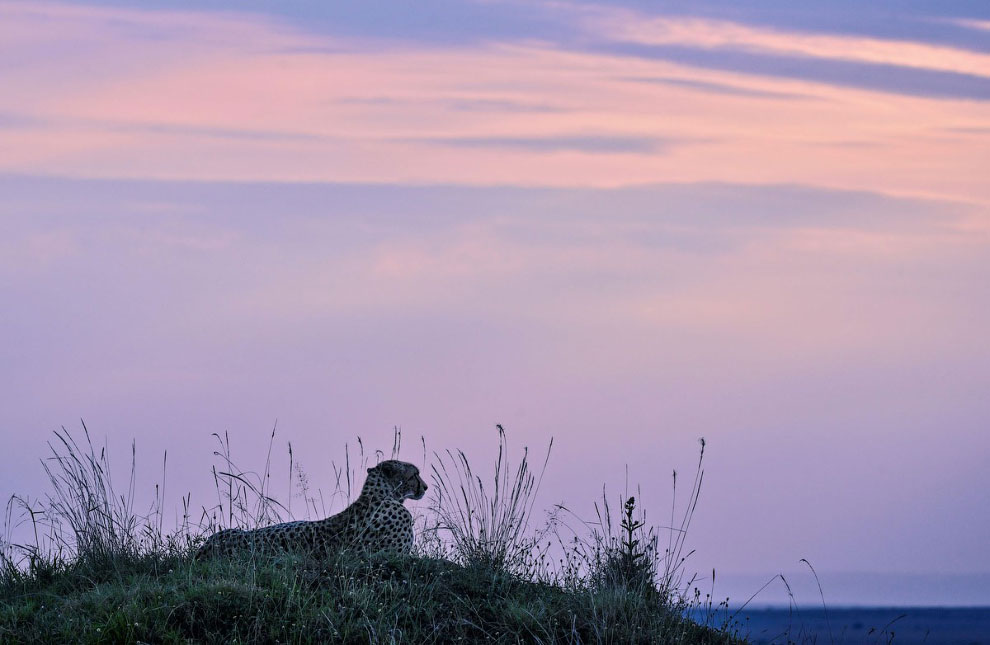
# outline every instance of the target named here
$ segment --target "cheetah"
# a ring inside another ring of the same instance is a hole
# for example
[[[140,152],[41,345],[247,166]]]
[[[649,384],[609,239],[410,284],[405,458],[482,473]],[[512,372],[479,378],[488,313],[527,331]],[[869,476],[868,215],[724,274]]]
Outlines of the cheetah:
[[[367,478],[358,498],[340,513],[319,521],[293,521],[252,530],[226,529],[213,534],[196,553],[197,559],[218,555],[227,556],[241,551],[257,552],[300,551],[321,557],[339,549],[352,548],[370,552],[410,553],[414,539],[412,513],[402,505],[406,498],[420,500],[428,488],[415,465],[397,460],[387,460],[368,470]]]

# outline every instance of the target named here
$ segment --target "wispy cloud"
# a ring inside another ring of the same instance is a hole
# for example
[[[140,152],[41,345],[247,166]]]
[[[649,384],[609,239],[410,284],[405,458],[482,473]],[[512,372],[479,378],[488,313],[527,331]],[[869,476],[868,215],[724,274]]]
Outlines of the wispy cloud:
[[[524,137],[511,136],[495,137],[458,137],[423,139],[417,141],[447,146],[476,148],[516,149],[541,153],[562,152],[578,152],[592,154],[614,154],[618,153],[649,154],[661,152],[675,145],[689,142],[681,140],[646,137],[599,135],[564,135],[558,136]]]
[[[724,83],[687,78],[665,77],[631,77],[625,80],[644,83],[654,83],[697,90],[710,93],[766,99],[815,99],[812,95],[760,89]]]
[[[796,56],[933,70],[978,76],[990,76],[990,55],[968,50],[904,40],[869,38],[853,35],[821,34],[754,27],[743,23],[680,16],[676,17],[652,16],[646,13],[600,8],[586,9],[585,25],[589,32],[601,35],[611,40],[649,45],[678,45],[715,50],[732,50],[792,57]]]
[[[15,127],[27,129],[69,129],[79,131],[165,135],[255,141],[304,141],[325,140],[329,138],[310,132],[295,132],[290,130],[268,129],[245,129],[199,126],[192,124],[184,124],[141,121],[120,121],[97,119],[62,117],[41,118],[23,114],[12,114],[0,114],[0,127]]]
[[[650,45],[634,43],[603,45],[603,51],[625,55],[673,61],[677,63],[747,74],[787,78],[866,90],[923,97],[981,100],[990,100],[990,76],[890,64],[845,60],[825,57],[793,56],[754,52],[736,49],[721,50],[701,47],[677,45]]]
[[[338,103],[342,105],[374,106],[391,107],[402,105],[423,105],[445,109],[469,112],[508,113],[552,113],[565,111],[565,108],[547,103],[539,103],[501,98],[494,98],[481,96],[462,98],[458,97],[438,98],[403,98],[388,96],[369,96],[367,97],[347,97],[339,99]]]
[[[944,129],[945,131],[950,132],[964,134],[986,135],[990,134],[990,126],[956,126],[954,127],[949,127]]]
[[[674,20],[634,29],[636,14],[619,10],[587,25],[585,42],[517,41],[428,44],[399,40],[381,43],[311,31],[260,15],[178,11],[166,12],[73,5],[0,4],[3,58],[19,64],[0,68],[0,113],[7,115],[0,133],[0,171],[98,177],[606,186],[667,181],[789,182],[990,201],[990,187],[975,171],[986,157],[980,141],[946,137],[945,127],[990,128],[985,106],[969,99],[983,88],[961,70],[981,65],[984,58],[953,55],[925,68],[905,67],[931,48],[900,55],[885,44],[871,56],[885,63],[838,59],[842,47],[856,50],[857,39],[802,40],[802,35],[712,21]],[[592,14],[557,7],[559,19],[585,25]]]
[[[942,21],[969,29],[980,31],[990,31],[990,20],[966,19],[957,19],[943,19]]]
[[[818,33],[757,26],[736,22],[687,16],[659,16],[643,12],[604,6],[580,5],[572,8],[577,19],[605,51],[627,55],[649,57],[704,67],[765,76],[801,79],[828,84],[931,97],[990,99],[990,54],[968,49],[916,41],[865,37],[853,34]]]
[[[455,110],[474,112],[509,113],[517,112],[524,113],[540,113],[565,111],[565,108],[547,103],[542,103],[478,97],[478,98],[453,98],[442,101]]]
[[[45,125],[46,122],[30,115],[6,112],[0,113],[0,128],[18,128],[39,127]]]

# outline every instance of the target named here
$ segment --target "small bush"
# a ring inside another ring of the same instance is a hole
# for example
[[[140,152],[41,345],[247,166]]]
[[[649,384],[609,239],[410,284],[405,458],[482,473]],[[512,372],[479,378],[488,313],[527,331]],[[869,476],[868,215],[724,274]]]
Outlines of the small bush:
[[[644,536],[645,521],[635,516],[636,508],[635,497],[629,497],[625,502],[620,527],[620,536],[611,538],[610,542],[603,545],[592,571],[592,583],[601,587],[620,587],[645,591],[654,591],[656,587],[656,578],[658,562],[657,536],[651,531]]]

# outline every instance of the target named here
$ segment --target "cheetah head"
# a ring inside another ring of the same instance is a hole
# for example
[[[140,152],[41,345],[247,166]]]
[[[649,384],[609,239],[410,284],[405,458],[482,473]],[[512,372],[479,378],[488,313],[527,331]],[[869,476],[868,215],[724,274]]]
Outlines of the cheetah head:
[[[419,469],[413,464],[396,460],[387,460],[368,470],[369,474],[377,473],[383,477],[395,498],[401,501],[407,498],[418,500],[424,496],[427,489],[427,485],[420,475]]]

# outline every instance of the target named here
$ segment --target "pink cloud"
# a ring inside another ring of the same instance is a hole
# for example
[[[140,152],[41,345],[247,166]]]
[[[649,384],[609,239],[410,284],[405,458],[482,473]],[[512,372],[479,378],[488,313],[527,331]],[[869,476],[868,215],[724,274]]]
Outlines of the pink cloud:
[[[701,71],[672,63],[560,50],[541,44],[493,44],[443,48],[414,45],[380,51],[371,44],[307,34],[265,18],[217,13],[157,12],[76,6],[0,4],[6,55],[24,59],[26,64],[4,70],[0,113],[30,117],[35,122],[0,129],[0,171],[76,176],[298,181],[334,181],[613,186],[662,181],[792,182],[989,201],[990,188],[977,171],[987,158],[981,138],[948,133],[945,127],[990,128],[990,119],[981,103],[890,95],[793,80],[757,79],[725,72]],[[635,25],[627,21],[619,24],[629,38],[741,44],[805,53],[856,50],[860,55],[907,64],[924,59],[937,67],[985,71],[985,55],[933,52],[920,45],[883,43],[858,48],[840,37],[827,40],[701,21]],[[648,154],[616,146],[602,150],[442,145],[437,141],[609,139],[674,141]],[[726,85],[750,91],[714,96],[689,81]],[[650,76],[687,81],[680,85],[636,81]],[[488,106],[483,110],[461,109],[472,101]],[[541,110],[516,110],[515,105],[539,105]]]
[[[577,11],[584,14],[586,27],[589,31],[622,41],[656,45],[685,45],[707,48],[728,48],[757,52],[859,62],[897,65],[985,76],[990,76],[990,55],[957,48],[919,43],[907,40],[882,39],[843,35],[831,35],[753,27],[736,22],[689,17],[655,17],[632,11],[599,7],[589,8],[585,7]]]

